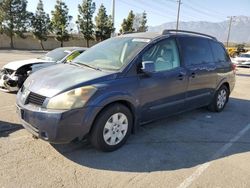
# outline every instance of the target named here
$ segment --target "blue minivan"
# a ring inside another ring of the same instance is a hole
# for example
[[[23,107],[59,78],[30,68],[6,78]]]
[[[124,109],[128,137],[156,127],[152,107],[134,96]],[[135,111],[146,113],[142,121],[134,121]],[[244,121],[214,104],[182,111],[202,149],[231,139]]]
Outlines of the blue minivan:
[[[112,151],[122,146],[126,141],[131,133],[135,132],[140,124],[145,123],[189,110],[205,106],[212,111],[221,112],[228,101],[229,96],[235,85],[235,69],[223,45],[211,36],[195,32],[175,30],[165,30],[160,33],[135,33],[123,35],[106,40],[94,46],[68,64],[61,64],[49,67],[32,74],[25,82],[17,95],[17,110],[23,126],[36,137],[52,143],[65,143],[86,138],[90,140],[94,147],[103,151]]]

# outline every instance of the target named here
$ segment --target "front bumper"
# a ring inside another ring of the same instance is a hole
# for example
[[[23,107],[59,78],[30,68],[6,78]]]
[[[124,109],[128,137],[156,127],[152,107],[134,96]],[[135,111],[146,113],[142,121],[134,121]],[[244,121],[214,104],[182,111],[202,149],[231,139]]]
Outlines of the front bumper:
[[[22,124],[24,128],[25,128],[31,133],[35,136],[49,142],[54,143],[68,143],[76,139],[81,139],[88,134],[93,123],[95,117],[101,108],[99,107],[88,107],[79,109],[69,110],[53,110],[43,109],[40,107],[31,104],[23,105],[19,103],[17,97],[17,111]]]

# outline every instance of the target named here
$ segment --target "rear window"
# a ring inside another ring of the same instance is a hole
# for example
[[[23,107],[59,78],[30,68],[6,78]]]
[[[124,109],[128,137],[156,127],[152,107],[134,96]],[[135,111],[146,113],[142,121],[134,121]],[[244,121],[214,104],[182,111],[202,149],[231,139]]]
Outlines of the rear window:
[[[215,61],[215,62],[219,63],[217,62],[228,62],[229,60],[229,58],[224,48],[220,43],[212,41],[210,41],[211,46]]]
[[[190,37],[184,37],[179,39],[182,50],[182,54],[186,65],[193,65],[206,64],[213,63],[213,58],[211,49],[208,41],[206,38]]]

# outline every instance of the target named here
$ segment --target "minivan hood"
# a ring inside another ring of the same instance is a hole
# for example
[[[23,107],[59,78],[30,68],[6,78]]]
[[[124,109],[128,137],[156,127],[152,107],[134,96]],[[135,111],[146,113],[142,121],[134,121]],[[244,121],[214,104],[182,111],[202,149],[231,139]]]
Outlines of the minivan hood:
[[[63,91],[64,91],[80,84],[80,85],[84,85],[86,82],[109,75],[111,75],[111,73],[109,73],[85,67],[79,67],[74,65],[66,64],[59,64],[57,65],[42,69],[30,75],[24,83],[24,87],[31,91],[40,95],[48,97],[52,97]],[[113,75],[112,78],[114,78]]]

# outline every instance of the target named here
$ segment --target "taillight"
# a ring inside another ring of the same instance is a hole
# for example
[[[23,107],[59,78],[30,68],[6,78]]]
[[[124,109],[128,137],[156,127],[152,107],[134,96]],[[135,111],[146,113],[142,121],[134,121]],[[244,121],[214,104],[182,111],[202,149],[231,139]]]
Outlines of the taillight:
[[[232,68],[234,73],[236,73],[236,66],[237,68],[236,64],[232,64]]]

